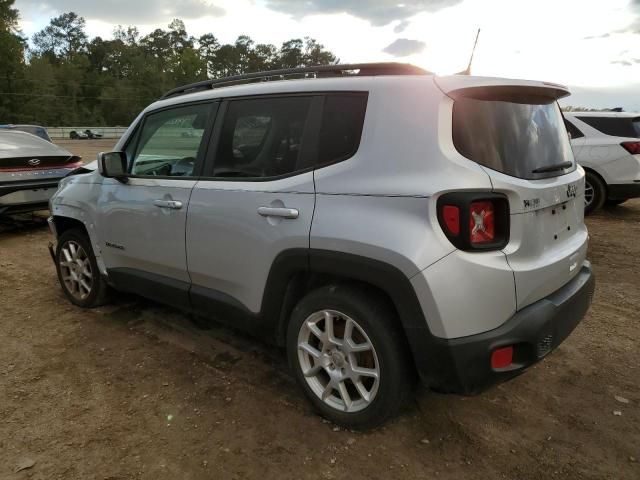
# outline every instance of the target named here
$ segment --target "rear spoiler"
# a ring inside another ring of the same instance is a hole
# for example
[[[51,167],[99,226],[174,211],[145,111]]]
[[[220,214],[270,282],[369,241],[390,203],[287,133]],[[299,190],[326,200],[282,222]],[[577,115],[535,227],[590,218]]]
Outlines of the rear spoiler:
[[[434,82],[443,93],[452,98],[463,97],[483,98],[508,97],[523,95],[541,96],[556,100],[571,95],[568,87],[560,84],[545,82],[506,79],[486,77],[477,77],[462,75],[453,75],[444,77],[434,77]]]

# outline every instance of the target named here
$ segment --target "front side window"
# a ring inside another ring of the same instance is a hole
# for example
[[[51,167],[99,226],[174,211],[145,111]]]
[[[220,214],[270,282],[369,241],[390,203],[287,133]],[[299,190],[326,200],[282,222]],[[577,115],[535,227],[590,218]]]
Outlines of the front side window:
[[[310,97],[294,97],[262,98],[230,101],[223,124],[214,165],[213,177],[232,178],[252,178],[275,177],[289,174],[307,168],[301,155],[302,149],[303,135],[308,118],[311,101]]]
[[[165,110],[155,113],[149,114],[145,119],[141,129],[136,135],[135,153],[130,160],[130,174],[138,176],[156,176],[187,177],[193,175],[196,162],[199,155],[205,130],[212,108],[212,104],[195,104]]]

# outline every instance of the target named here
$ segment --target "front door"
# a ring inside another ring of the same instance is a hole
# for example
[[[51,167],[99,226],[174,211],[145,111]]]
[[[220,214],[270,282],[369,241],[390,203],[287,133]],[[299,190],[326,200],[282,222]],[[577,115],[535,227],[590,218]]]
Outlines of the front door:
[[[98,204],[101,247],[110,279],[117,287],[180,306],[188,306],[188,290],[190,282],[186,264],[185,233],[188,203],[204,158],[204,148],[215,105],[209,102],[183,105],[148,113],[126,148],[129,160],[129,178],[124,182],[112,179],[105,179]]]

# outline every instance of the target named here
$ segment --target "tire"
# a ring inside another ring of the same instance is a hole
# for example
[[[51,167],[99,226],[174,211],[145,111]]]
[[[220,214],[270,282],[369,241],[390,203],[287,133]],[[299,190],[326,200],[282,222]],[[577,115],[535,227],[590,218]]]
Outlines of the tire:
[[[603,181],[596,175],[590,172],[586,172],[585,185],[585,215],[589,215],[596,210],[601,208],[604,204],[606,199],[606,187]]]
[[[105,304],[108,300],[109,288],[106,282],[100,274],[90,241],[86,233],[81,229],[72,229],[64,232],[58,240],[55,255],[55,263],[59,281],[63,291],[69,300],[76,305],[85,308],[92,308]]]
[[[415,375],[407,343],[398,327],[398,319],[394,311],[377,296],[362,288],[342,285],[333,285],[320,288],[306,295],[293,310],[287,331],[287,353],[290,367],[303,391],[320,414],[334,423],[349,429],[369,429],[378,426],[396,414],[404,404],[412,391]],[[329,319],[333,325],[334,341],[342,341],[342,347],[330,342],[325,329]],[[344,339],[348,322],[352,347],[345,347]],[[370,376],[377,371],[377,377]]]
[[[627,201],[628,199],[609,199],[605,201],[605,207],[610,208],[614,208],[623,203]]]
[[[77,139],[78,137],[78,133],[77,135],[76,131],[71,131],[70,134],[70,139]]]

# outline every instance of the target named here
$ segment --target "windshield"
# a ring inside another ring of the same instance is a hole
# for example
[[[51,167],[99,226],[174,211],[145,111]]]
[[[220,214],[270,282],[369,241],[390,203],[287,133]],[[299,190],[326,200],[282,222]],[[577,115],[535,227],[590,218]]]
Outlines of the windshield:
[[[492,96],[485,95],[481,98],[461,97],[456,99],[453,108],[453,141],[456,148],[463,156],[484,166],[511,176],[527,179],[538,179],[562,175],[568,173],[576,168],[569,140],[561,112],[555,100],[545,97],[528,95]]]

